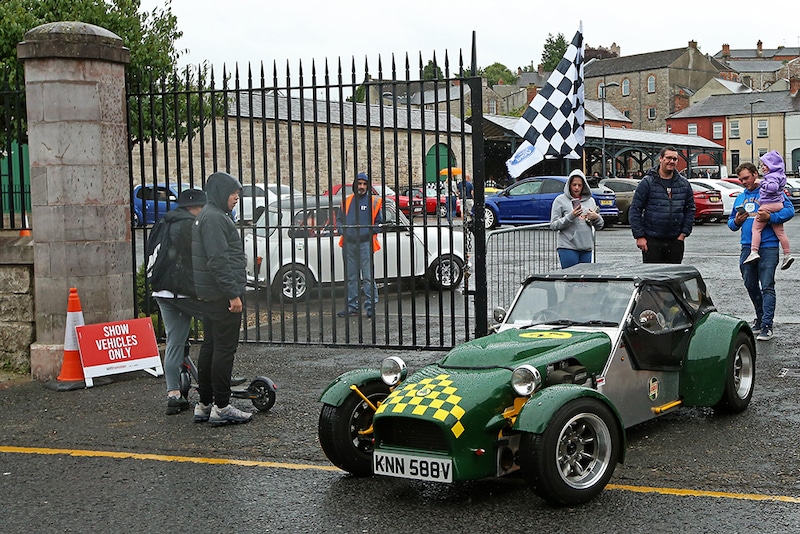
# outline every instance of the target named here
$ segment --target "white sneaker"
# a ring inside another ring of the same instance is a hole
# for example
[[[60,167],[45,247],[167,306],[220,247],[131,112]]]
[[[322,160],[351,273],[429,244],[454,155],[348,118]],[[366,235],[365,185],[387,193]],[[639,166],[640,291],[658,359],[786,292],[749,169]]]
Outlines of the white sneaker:
[[[789,268],[793,264],[794,260],[794,259],[790,254],[786,254],[788,255],[785,255],[781,266],[781,270],[785,270]]]
[[[200,423],[208,421],[212,410],[212,405],[206,405],[199,401],[195,406],[194,411],[194,422]]]
[[[756,261],[761,258],[757,251],[751,251],[749,255],[747,257],[743,262],[743,264],[747,264]]]
[[[242,423],[246,423],[252,420],[253,414],[251,413],[242,411],[230,404],[229,404],[223,408],[218,408],[215,403],[212,408],[208,422],[213,425],[218,425]]]

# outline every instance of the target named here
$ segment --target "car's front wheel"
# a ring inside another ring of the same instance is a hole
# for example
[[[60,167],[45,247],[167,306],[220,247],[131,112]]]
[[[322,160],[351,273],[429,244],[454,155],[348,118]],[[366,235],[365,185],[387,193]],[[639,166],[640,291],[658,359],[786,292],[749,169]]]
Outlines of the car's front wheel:
[[[438,206],[437,210],[437,214],[439,218],[446,218],[448,213],[447,212],[447,204],[445,203],[440,203]]]
[[[748,406],[752,397],[755,383],[755,352],[751,338],[741,331],[737,333],[735,342],[731,350],[726,368],[725,387],[722,398],[714,408],[733,413],[743,412]]]
[[[334,465],[356,476],[368,476],[372,474],[372,458],[374,447],[372,429],[374,410],[389,395],[389,388],[382,381],[372,381],[358,388],[367,401],[355,392],[350,393],[340,406],[324,404],[319,418],[318,434],[321,447],[328,458]]]
[[[300,301],[308,297],[310,291],[314,284],[314,277],[304,265],[288,265],[281,268],[277,274],[273,284],[273,293],[277,296],[289,302]]]
[[[544,499],[567,505],[573,505],[586,502],[597,496],[607,484],[618,462],[621,434],[613,413],[602,401],[594,398],[580,398],[569,402],[558,410],[542,434],[524,433],[520,450],[520,463],[524,475],[535,492]]]
[[[464,265],[461,259],[452,255],[444,255],[433,262],[428,270],[428,279],[431,284],[436,287],[443,290],[451,290],[456,288],[461,284],[464,274]]]
[[[489,207],[485,207],[485,212],[484,216],[485,228],[490,229],[496,228],[498,225],[496,216],[493,210]]]

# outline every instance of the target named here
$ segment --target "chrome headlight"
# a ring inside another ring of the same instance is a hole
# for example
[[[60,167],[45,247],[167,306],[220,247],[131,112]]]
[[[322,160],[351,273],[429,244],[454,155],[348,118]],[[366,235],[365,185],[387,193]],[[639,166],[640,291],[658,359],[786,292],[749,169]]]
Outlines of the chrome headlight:
[[[400,357],[392,356],[385,359],[382,363],[380,372],[382,381],[389,386],[394,386],[407,377],[407,367],[404,361]]]
[[[512,387],[517,394],[521,396],[528,396],[538,389],[542,383],[541,375],[537,368],[528,364],[524,364],[516,368],[512,373],[511,382]]]

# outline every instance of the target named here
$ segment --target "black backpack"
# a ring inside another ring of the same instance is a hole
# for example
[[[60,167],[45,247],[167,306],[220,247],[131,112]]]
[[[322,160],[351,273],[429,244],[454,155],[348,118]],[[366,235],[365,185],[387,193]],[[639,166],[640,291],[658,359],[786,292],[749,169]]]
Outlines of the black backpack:
[[[193,297],[197,294],[194,286],[191,250],[191,227],[195,217],[188,212],[184,218],[176,212],[172,212],[167,216],[163,217],[154,226],[147,240],[145,249],[147,261],[146,268],[146,279],[152,291],[168,290],[174,293]]]

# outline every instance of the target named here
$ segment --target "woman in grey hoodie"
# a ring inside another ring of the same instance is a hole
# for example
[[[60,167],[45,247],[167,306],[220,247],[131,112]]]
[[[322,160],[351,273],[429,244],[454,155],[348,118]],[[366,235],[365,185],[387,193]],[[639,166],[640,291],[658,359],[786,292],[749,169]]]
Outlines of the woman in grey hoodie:
[[[602,229],[604,225],[603,219],[597,212],[597,206],[592,196],[590,187],[582,170],[574,170],[570,174],[565,185],[565,192],[554,199],[551,210],[551,216],[550,229],[558,231],[557,242],[557,249],[562,269],[570,267],[578,263],[591,263],[594,240],[592,228]]]

